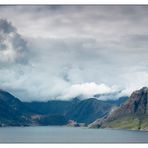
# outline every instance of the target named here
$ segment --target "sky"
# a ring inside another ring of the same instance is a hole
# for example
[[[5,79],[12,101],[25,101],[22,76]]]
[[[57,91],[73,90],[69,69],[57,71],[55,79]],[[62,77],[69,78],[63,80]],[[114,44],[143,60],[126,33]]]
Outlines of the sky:
[[[8,91],[12,93],[17,97],[24,101],[30,101],[35,100],[44,101],[52,99],[57,99],[68,100],[78,96],[82,98],[87,98],[92,97],[97,94],[114,94],[118,93],[119,96],[126,95],[130,95],[135,90],[148,85],[148,6],[112,6],[105,6],[97,5],[93,6],[79,5],[70,5],[66,6],[62,5],[30,6],[16,5],[18,6],[0,6],[0,88]]]

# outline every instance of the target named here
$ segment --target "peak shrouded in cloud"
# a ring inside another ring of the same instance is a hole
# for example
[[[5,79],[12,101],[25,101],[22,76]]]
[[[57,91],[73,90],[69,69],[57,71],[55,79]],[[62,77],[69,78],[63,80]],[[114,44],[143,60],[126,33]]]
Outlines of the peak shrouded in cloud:
[[[148,86],[148,51],[148,32],[147,28],[148,24],[148,6],[0,6],[0,87],[12,92],[17,96],[25,100],[37,100],[60,99],[69,99],[77,96],[86,97],[90,97],[97,94],[113,93],[122,90],[121,94],[129,94],[134,90],[144,86]]]

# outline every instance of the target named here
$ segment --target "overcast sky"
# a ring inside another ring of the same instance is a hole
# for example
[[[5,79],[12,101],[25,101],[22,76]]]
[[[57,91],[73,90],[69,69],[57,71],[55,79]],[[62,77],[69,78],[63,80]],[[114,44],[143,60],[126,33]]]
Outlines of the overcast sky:
[[[133,90],[138,89],[144,86],[148,86],[148,6],[0,6],[0,88],[11,92],[16,96],[25,101],[36,100],[63,99],[70,99],[77,96],[82,96],[84,99],[90,97],[96,94],[113,93],[121,90],[121,94],[125,94],[129,95]]]

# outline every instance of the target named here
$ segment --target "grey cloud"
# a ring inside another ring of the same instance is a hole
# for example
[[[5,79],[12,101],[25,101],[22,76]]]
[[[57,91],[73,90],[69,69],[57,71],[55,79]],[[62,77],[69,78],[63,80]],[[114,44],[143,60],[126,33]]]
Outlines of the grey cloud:
[[[7,33],[15,32],[16,30],[12,25],[11,23],[4,19],[1,19],[0,22],[0,32]]]
[[[147,55],[148,23],[148,6],[4,6],[6,7],[0,6],[0,17],[5,18],[10,21],[5,20],[6,26],[11,26],[9,31],[8,27],[4,28],[4,22],[0,23],[3,30],[3,34],[5,37],[0,39],[1,45],[0,43],[1,52],[8,48],[7,44],[3,42],[6,39],[17,53],[19,53],[19,57],[15,58],[13,65],[11,63],[11,68],[7,66],[0,68],[0,78],[1,87],[9,90],[13,92],[18,96],[26,100],[40,99],[47,100],[51,98],[56,99],[62,97],[75,97],[75,95],[85,95],[85,90],[94,84],[94,88],[91,95],[103,84],[111,89],[116,87],[115,91],[122,90],[124,93],[129,95],[133,90],[148,84],[148,69],[147,65],[148,61]],[[18,64],[22,60],[29,60],[25,65]],[[75,88],[76,92],[72,92],[73,88]],[[14,34],[11,38],[10,34]],[[20,56],[25,54],[25,56]]]
[[[5,19],[0,19],[0,64],[3,65],[13,63],[19,61],[17,62],[22,62],[22,63],[26,61],[25,56],[25,55],[27,51],[27,44],[25,40],[18,34],[16,28],[9,22]]]

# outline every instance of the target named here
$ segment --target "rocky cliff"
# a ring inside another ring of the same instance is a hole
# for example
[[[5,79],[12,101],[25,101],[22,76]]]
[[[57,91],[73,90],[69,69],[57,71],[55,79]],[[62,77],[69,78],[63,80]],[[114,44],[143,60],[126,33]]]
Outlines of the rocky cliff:
[[[141,130],[147,130],[148,128],[148,89],[147,87],[143,87],[142,89],[134,91],[129,98],[124,104],[119,107],[114,109],[106,116],[100,119],[98,119],[89,126],[91,127],[98,127],[107,128],[105,127],[112,128],[121,128]]]

